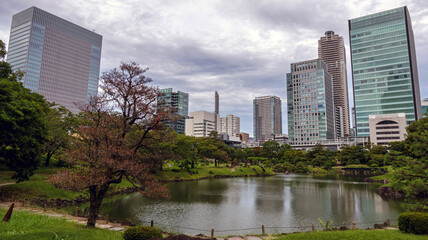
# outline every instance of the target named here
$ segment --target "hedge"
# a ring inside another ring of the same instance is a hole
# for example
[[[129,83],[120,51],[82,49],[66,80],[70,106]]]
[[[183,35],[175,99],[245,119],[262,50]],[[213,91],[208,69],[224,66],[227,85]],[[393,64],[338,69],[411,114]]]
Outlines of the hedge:
[[[135,227],[131,227],[126,230],[125,231],[123,237],[126,240],[149,240],[155,238],[161,238],[162,236],[162,231],[157,228],[145,226],[137,226]]]
[[[400,215],[398,219],[399,230],[405,233],[422,234],[428,234],[428,213],[418,212],[405,212]]]

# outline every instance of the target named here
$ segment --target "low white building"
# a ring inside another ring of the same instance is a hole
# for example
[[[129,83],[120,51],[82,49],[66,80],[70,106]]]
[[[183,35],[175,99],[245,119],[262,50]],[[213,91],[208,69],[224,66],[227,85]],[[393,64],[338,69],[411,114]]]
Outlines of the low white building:
[[[186,119],[185,126],[185,135],[199,137],[206,137],[213,131],[218,131],[220,128],[220,120],[219,115],[214,113],[203,111],[195,111],[197,112],[193,112],[189,113],[189,118]]]
[[[370,142],[376,145],[388,145],[390,142],[401,141],[405,139],[406,127],[407,126],[405,113],[397,113],[393,114],[369,115]]]

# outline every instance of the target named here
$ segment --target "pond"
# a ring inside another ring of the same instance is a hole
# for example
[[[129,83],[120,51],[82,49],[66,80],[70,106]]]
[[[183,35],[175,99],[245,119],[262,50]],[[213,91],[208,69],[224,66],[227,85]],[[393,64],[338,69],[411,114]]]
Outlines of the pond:
[[[328,220],[333,220],[333,225],[351,227],[354,220],[358,228],[373,227],[373,223],[383,223],[389,218],[392,224],[396,224],[399,214],[403,211],[400,207],[400,202],[383,200],[375,191],[376,184],[362,182],[362,178],[348,177],[339,175],[327,176],[300,175],[296,174],[285,175],[282,174],[270,177],[264,177],[217,179],[212,179],[190,182],[168,183],[167,186],[170,192],[170,200],[147,200],[139,193],[104,202],[101,210],[104,215],[108,214],[111,218],[130,221],[135,224],[143,224],[148,225],[152,219],[155,225],[164,230],[180,233],[191,234],[203,234],[209,236],[211,229],[215,229],[215,236],[221,236],[243,234],[261,234],[263,224],[267,233],[283,233],[310,230],[313,223],[317,229],[321,229],[319,218],[324,222]]]

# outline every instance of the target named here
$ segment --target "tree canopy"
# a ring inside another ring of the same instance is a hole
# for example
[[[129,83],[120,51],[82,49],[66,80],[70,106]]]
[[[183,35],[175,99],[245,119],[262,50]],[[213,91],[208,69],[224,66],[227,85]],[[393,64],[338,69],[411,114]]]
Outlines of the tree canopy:
[[[47,102],[42,96],[27,89],[21,83],[17,81],[21,75],[13,72],[11,66],[6,62],[2,60],[0,63],[0,163],[16,173],[12,177],[19,182],[24,180],[28,180],[38,166],[40,161],[40,156],[42,152],[44,143],[46,140],[46,121],[45,117],[49,109]],[[6,54],[4,43],[0,39],[0,56],[3,60]]]

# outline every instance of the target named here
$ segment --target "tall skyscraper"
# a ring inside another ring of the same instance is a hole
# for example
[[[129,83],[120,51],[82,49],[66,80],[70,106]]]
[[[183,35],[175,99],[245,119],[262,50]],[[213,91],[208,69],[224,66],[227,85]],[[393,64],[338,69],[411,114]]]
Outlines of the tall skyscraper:
[[[44,96],[48,101],[55,102],[64,106],[73,112],[79,112],[74,102],[81,102],[86,103],[89,98],[97,95],[100,66],[102,36],[35,7],[31,7],[23,11],[14,15],[12,20],[7,60],[12,66],[13,70],[22,70],[25,74],[22,80],[25,87]]]
[[[291,64],[291,72],[287,74],[287,94],[288,128],[288,141],[293,145],[312,145],[318,143],[320,140],[335,139],[335,117],[333,98],[333,93],[332,78],[327,69],[327,65],[320,59],[310,60]]]
[[[411,22],[407,6],[398,8],[374,14],[349,20],[349,27],[354,97],[354,102],[356,117],[356,126],[357,136],[369,136],[369,115],[374,115],[398,113],[404,113],[407,120],[407,124],[421,118],[421,109],[419,83],[414,40]]]
[[[345,50],[343,37],[336,34],[332,31],[326,31],[324,37],[321,37],[318,43],[318,57],[328,66],[328,71],[332,77],[333,87],[334,105],[336,113],[336,120],[337,124],[336,131],[338,137],[349,136],[350,132],[349,102],[348,93]]]
[[[217,91],[215,91],[215,112],[214,110],[215,114],[219,114],[219,95]]]
[[[236,116],[230,114],[225,117],[221,118],[220,119],[220,124],[221,130],[220,128],[220,133],[226,133],[231,137],[235,137],[240,131],[240,118]]]
[[[172,88],[168,88],[166,89],[160,89],[159,91],[160,95],[159,95],[157,100],[159,105],[163,106],[167,106],[171,108],[174,118],[177,118],[172,121],[166,121],[165,123],[171,128],[180,134],[185,134],[185,119],[188,115],[188,110],[189,94],[184,92],[178,91],[174,92]]]
[[[272,140],[276,134],[282,134],[282,122],[281,105],[281,101],[279,97],[275,96],[263,96],[261,97],[256,97],[253,101],[253,114],[254,134],[255,140],[258,141]]]

